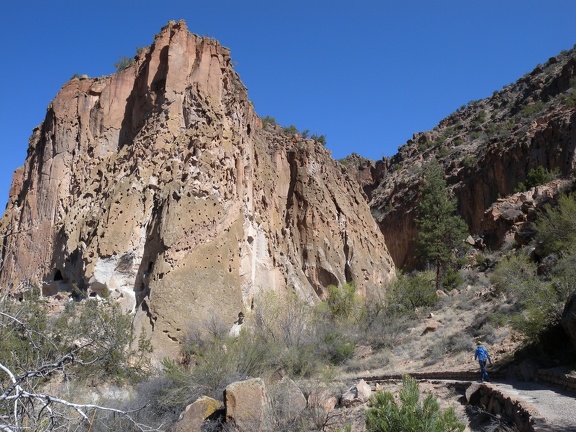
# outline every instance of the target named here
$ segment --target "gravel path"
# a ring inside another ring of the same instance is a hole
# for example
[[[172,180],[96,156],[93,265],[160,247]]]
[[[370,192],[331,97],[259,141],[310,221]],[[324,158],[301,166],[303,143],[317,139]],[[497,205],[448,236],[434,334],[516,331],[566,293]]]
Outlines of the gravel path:
[[[547,430],[561,432],[576,432],[576,392],[552,388],[548,385],[535,382],[499,382],[491,384],[497,387],[503,392],[521,401],[526,401],[537,409],[546,422],[548,428],[543,427],[539,430],[543,431]]]

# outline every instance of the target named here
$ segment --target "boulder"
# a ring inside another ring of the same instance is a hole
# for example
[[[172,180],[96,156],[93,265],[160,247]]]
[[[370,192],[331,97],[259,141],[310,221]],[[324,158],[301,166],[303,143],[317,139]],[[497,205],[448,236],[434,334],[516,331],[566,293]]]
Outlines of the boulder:
[[[269,414],[269,402],[264,382],[260,377],[243,381],[235,382],[227,386],[224,392],[224,400],[226,412],[226,422],[229,423],[239,431],[250,431],[255,432],[268,430],[266,422]]]
[[[308,397],[308,408],[309,408],[315,411],[322,410],[325,414],[329,413],[334,410],[337,404],[338,400],[330,390],[326,388],[317,388],[310,393]]]
[[[437,330],[441,324],[437,321],[432,319],[428,319],[424,330],[421,335],[422,336],[428,333],[437,331]]]
[[[307,401],[303,393],[294,381],[287,377],[286,377],[279,381],[269,386],[269,399],[271,400],[274,411],[273,415],[278,418],[291,423],[299,417],[306,408],[307,404]]]
[[[177,432],[200,432],[203,422],[218,411],[223,411],[224,407],[223,403],[207,396],[202,396],[194,402],[186,407],[184,411],[180,416],[172,431]]]
[[[346,391],[342,397],[342,406],[348,407],[354,404],[358,404],[367,402],[371,394],[371,386],[362,379],[359,383],[351,387]]]

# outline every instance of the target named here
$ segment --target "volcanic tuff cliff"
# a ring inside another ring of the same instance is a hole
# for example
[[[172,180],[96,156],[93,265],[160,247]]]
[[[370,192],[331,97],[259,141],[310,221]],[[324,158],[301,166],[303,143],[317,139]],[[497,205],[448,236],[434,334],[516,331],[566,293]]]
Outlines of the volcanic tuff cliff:
[[[423,169],[430,161],[436,160],[445,168],[447,181],[458,200],[458,211],[467,222],[471,234],[483,237],[486,244],[494,249],[503,241],[503,225],[484,212],[502,197],[512,194],[521,182],[525,182],[530,171],[538,167],[551,171],[557,170],[560,177],[570,177],[576,165],[576,47],[550,59],[516,82],[480,101],[472,101],[441,121],[433,130],[416,134],[392,157],[373,162],[356,155],[346,158],[343,162],[362,185],[369,198],[372,211],[386,237],[386,243],[397,266],[409,266],[414,264],[414,239],[418,236],[414,219],[419,187]],[[536,190],[535,196],[522,199],[544,203]]]
[[[232,65],[228,49],[213,40],[190,34],[184,22],[170,22],[155,38],[153,45],[139,52],[131,66],[109,77],[73,79],[65,84],[49,106],[45,121],[33,131],[25,164],[15,172],[9,202],[0,226],[2,234],[0,285],[15,291],[24,284],[41,284],[45,294],[81,291],[110,294],[135,311],[138,328],[143,324],[162,353],[177,353],[177,345],[191,321],[198,321],[215,312],[231,323],[239,311],[252,308],[260,291],[286,292],[289,288],[311,301],[324,296],[327,285],[354,282],[360,295],[373,296],[394,276],[394,268],[382,236],[358,185],[318,142],[265,132]]]

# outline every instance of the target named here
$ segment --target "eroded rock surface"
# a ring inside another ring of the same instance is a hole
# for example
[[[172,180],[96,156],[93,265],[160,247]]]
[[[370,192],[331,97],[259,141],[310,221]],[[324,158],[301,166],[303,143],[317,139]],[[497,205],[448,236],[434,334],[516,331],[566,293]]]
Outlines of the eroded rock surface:
[[[32,133],[25,165],[15,173],[8,206],[0,225],[3,237],[0,285],[14,291],[29,283],[43,285],[46,294],[77,290],[115,297],[136,314],[136,328],[147,331],[161,356],[174,354],[190,322],[202,320],[214,312],[232,324],[239,311],[251,309],[260,290],[293,291],[313,302],[325,295],[327,285],[354,282],[360,295],[373,296],[393,277],[394,269],[382,236],[358,185],[320,143],[265,131],[236,72],[232,68],[229,50],[213,40],[190,34],[184,22],[170,22],[155,38],[153,44],[139,52],[131,66],[109,77],[74,79],[65,84],[49,106],[45,121]]]

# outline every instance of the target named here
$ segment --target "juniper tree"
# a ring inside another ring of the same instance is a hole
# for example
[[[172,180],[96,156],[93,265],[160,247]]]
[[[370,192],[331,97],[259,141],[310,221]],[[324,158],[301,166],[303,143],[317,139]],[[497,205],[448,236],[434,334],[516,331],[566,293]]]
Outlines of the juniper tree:
[[[438,163],[432,163],[427,167],[424,177],[424,183],[421,189],[421,196],[417,206],[416,222],[418,230],[417,247],[417,254],[426,261],[434,264],[436,268],[436,288],[440,290],[444,268],[454,260],[454,249],[461,245],[467,234],[467,226],[463,219],[456,213],[456,200],[451,195],[444,178],[444,172]]]

